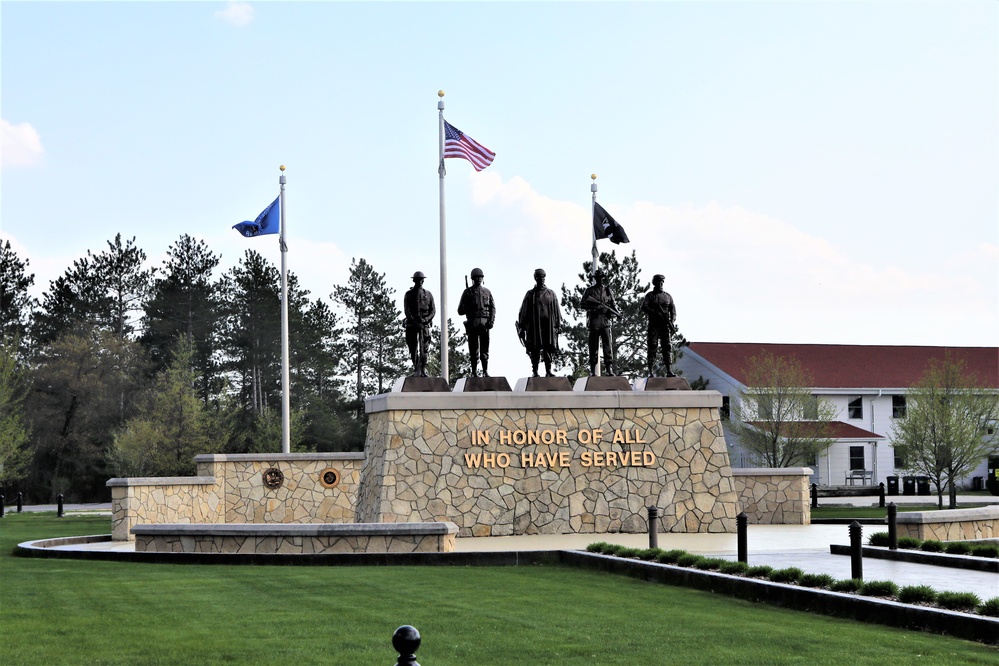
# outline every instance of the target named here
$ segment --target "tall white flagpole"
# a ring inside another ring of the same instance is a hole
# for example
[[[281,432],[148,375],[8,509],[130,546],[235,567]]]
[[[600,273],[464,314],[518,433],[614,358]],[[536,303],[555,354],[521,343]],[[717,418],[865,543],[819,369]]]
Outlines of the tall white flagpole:
[[[438,92],[439,99],[437,107],[439,112],[439,192],[440,226],[440,291],[441,341],[440,345],[441,371],[442,377],[449,383],[449,336],[447,324],[448,303],[447,296],[446,234],[444,184],[445,180],[444,157],[444,121],[443,116],[444,104],[443,100],[444,90]]]
[[[597,176],[595,173],[590,175],[592,182],[590,187],[591,195],[591,210],[590,223],[592,242],[591,254],[592,258],[590,274],[592,278],[598,267],[598,254],[596,242],[596,232],[593,223],[595,212],[595,200],[597,189],[596,180]],[[601,376],[601,365],[599,357],[599,347],[598,349],[598,358],[595,367],[595,376]]]
[[[284,174],[285,166],[281,164],[280,187],[280,229],[279,240],[281,255],[281,327],[282,349],[282,453],[290,454],[290,386],[289,363],[289,335],[288,312],[289,295],[286,263],[287,247],[285,240],[286,232],[286,201],[285,190],[286,178]]]

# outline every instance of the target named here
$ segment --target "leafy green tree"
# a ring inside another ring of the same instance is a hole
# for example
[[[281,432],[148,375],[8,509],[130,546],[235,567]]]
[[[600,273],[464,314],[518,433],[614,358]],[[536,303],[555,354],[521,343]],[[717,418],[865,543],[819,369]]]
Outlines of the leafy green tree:
[[[999,398],[994,389],[987,388],[962,360],[953,358],[948,354],[941,360],[931,360],[922,378],[907,394],[906,417],[894,421],[894,450],[905,462],[905,468],[930,477],[936,483],[939,508],[943,508],[943,488],[948,488],[949,508],[956,508],[956,482],[972,471],[989,454],[997,450],[997,439],[992,435],[999,417]]]
[[[195,358],[194,345],[182,339],[175,347],[174,359],[156,378],[136,414],[116,435],[108,457],[110,465],[118,476],[177,476],[195,473],[196,466],[193,460],[194,455],[214,452],[209,435],[208,415],[195,390],[197,375],[192,366]]]
[[[26,380],[15,353],[18,341],[14,338],[7,338],[8,344],[0,345],[0,487],[23,477],[30,459],[30,452],[27,447],[29,436],[23,417],[23,405],[26,393]]]
[[[406,362],[402,315],[395,303],[394,290],[385,285],[385,274],[379,274],[364,258],[352,261],[347,285],[336,285],[330,298],[343,309],[345,355],[341,369],[342,374],[349,377],[353,396],[353,407],[360,421],[364,416],[364,400],[365,396],[388,391],[395,380],[404,374]]]
[[[764,466],[777,468],[790,466],[811,464],[815,457],[835,441],[829,436],[831,424],[836,419],[836,409],[831,403],[812,394],[813,379],[796,358],[779,356],[765,351],[747,361],[745,388],[737,392],[732,403],[728,429],[742,447],[757,457]]]
[[[10,240],[0,244],[0,344],[10,345],[24,340],[28,332],[28,325],[35,300],[30,295],[28,290],[34,283],[34,275],[26,272],[29,261],[20,259],[11,247]]]
[[[33,456],[29,477],[31,491],[37,499],[54,500],[58,493],[66,493],[67,499],[79,501],[98,501],[106,498],[105,482],[109,476],[106,466],[106,453],[113,440],[113,435],[134,413],[148,377],[141,346],[105,328],[79,326],[39,350],[33,360],[31,390],[25,404],[25,414],[31,428]]]
[[[152,285],[149,297],[145,303],[143,323],[144,331],[140,341],[150,354],[154,371],[161,371],[166,365],[178,340],[183,340],[194,346],[193,366],[197,373],[197,392],[206,406],[221,387],[219,361],[219,340],[222,317],[219,283],[211,278],[219,263],[219,256],[210,251],[204,242],[184,234],[167,250],[167,258]]]
[[[651,289],[651,283],[643,282],[635,251],[619,260],[614,250],[599,254],[599,267],[605,271],[608,285],[614,295],[621,316],[614,319],[613,327],[616,374],[624,376],[644,376],[646,372],[647,346],[646,342],[647,318],[641,311],[641,304],[646,292]],[[581,305],[583,292],[590,283],[592,261],[583,261],[583,271],[578,275],[579,283],[571,290],[563,283],[561,290],[561,304],[567,321],[573,323],[563,326],[564,348],[562,358],[562,367],[567,367],[574,378],[586,376],[589,371],[588,354],[588,331],[586,323],[586,312]],[[687,342],[678,328],[672,340],[675,359]]]

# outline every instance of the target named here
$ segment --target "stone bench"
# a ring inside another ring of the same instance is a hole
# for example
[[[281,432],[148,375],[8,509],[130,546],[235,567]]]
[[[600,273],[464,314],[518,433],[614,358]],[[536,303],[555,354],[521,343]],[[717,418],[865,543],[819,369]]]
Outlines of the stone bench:
[[[136,525],[131,528],[137,552],[242,553],[255,554],[387,553],[434,552],[454,552],[458,526],[449,522],[422,522],[416,523],[281,524],[148,524]]]
[[[897,533],[899,537],[913,537],[921,540],[958,541],[999,538],[999,504],[985,507],[918,512],[899,512],[896,517]]]

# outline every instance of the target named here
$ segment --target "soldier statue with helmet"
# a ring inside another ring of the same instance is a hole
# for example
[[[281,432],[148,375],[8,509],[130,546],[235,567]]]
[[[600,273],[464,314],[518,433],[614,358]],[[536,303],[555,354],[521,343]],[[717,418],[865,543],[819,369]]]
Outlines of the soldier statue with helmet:
[[[472,378],[477,376],[477,362],[481,361],[483,377],[489,377],[488,368],[490,333],[495,321],[496,310],[491,292],[482,285],[484,274],[480,268],[473,268],[471,274],[473,285],[466,287],[460,299],[457,312],[466,317],[464,324],[468,341]]]
[[[425,276],[423,272],[417,270],[412,278],[415,285],[404,294],[405,333],[410,355],[414,368],[413,377],[428,377],[426,372],[431,324],[436,314],[436,310],[433,295],[423,287]]]

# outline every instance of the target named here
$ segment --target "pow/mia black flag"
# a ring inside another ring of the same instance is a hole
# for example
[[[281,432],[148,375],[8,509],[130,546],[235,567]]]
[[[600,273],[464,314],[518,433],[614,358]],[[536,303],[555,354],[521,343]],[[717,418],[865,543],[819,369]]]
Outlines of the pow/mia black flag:
[[[594,202],[593,224],[595,240],[606,238],[615,244],[626,243],[630,241],[623,227],[617,223],[612,216],[605,211],[599,203]]]

